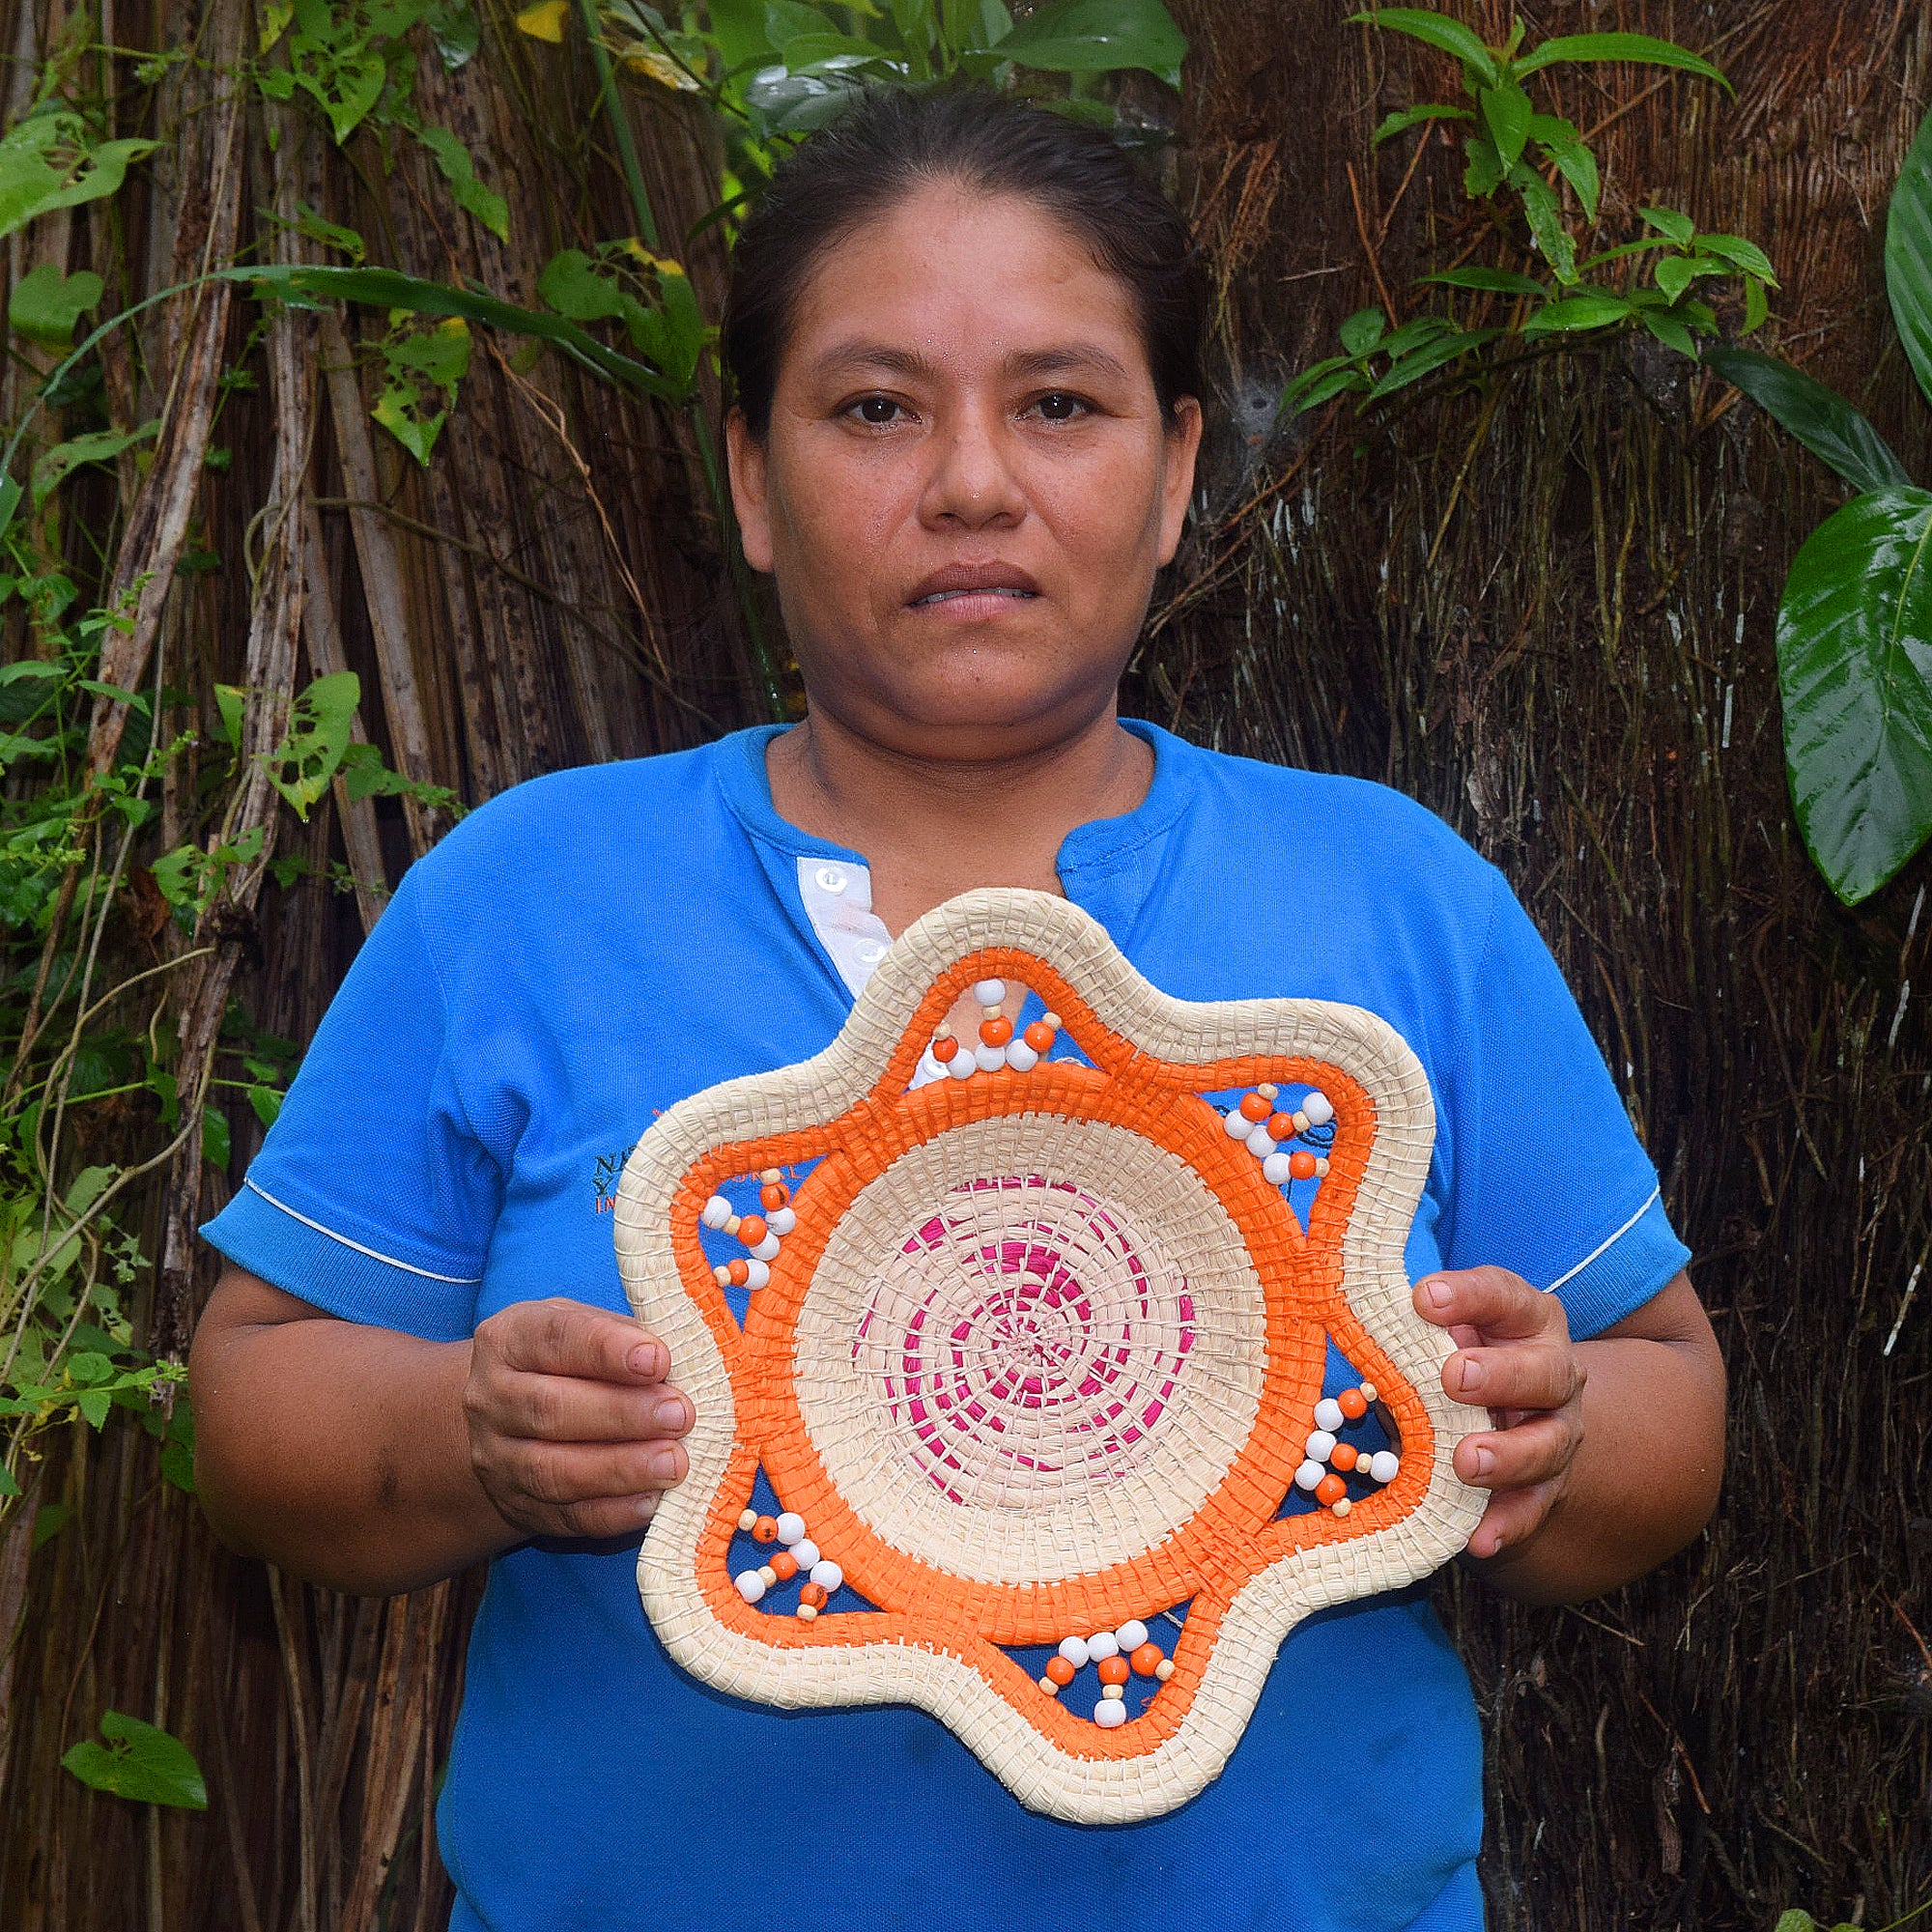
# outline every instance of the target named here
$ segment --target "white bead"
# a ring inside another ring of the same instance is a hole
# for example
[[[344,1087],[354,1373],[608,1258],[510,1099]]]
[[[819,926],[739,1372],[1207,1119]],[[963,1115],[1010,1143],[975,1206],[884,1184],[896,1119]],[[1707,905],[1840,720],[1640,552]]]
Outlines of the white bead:
[[[991,979],[975,983],[972,990],[975,1001],[983,1008],[999,1008],[1004,1002],[1007,995],[1007,988],[1003,980]]]
[[[1171,1679],[1175,1673],[1175,1664],[1171,1659],[1163,1658],[1156,1666],[1154,1674],[1157,1681],[1164,1683]]]
[[[1327,1463],[1337,1445],[1336,1435],[1325,1430],[1317,1430],[1308,1435],[1305,1446],[1305,1454],[1308,1459],[1322,1463]]]
[[[1390,1451],[1384,1450],[1376,1453],[1370,1460],[1369,1473],[1377,1483],[1385,1485],[1394,1481],[1400,1469],[1400,1461],[1397,1455]]]
[[[1314,1419],[1318,1429],[1333,1434],[1339,1433],[1346,1425],[1347,1418],[1338,1404],[1331,1399],[1324,1399],[1317,1403],[1314,1411]]]
[[[790,1207],[784,1207],[772,1211],[766,1217],[768,1230],[772,1235],[782,1237],[791,1234],[796,1226],[796,1213]]]
[[[1064,1638],[1058,1646],[1058,1654],[1077,1669],[1084,1666],[1089,1661],[1090,1655],[1088,1644],[1084,1638],[1076,1635]]]
[[[742,1598],[749,1604],[755,1604],[763,1597],[768,1586],[758,1571],[749,1570],[736,1575],[734,1583]]]
[[[1378,1391],[1372,1382],[1364,1381],[1360,1386],[1360,1392],[1366,1402],[1373,1404],[1378,1398]]]
[[[1272,1102],[1277,1098],[1279,1090],[1274,1083],[1261,1083],[1255,1088],[1256,1093],[1268,1101]]]
[[[816,1619],[819,1613],[818,1608],[812,1605],[801,1604],[796,1608],[795,1614],[801,1620],[810,1622]]]
[[[1121,1647],[1117,1637],[1112,1632],[1102,1631],[1087,1637],[1087,1649],[1090,1660],[1096,1662],[1118,1655]]]
[[[1102,1697],[1107,1700],[1122,1701],[1124,1697],[1124,1687],[1117,1685],[1106,1685],[1102,1690]]]
[[[802,1537],[791,1546],[791,1551],[801,1570],[809,1573],[821,1559],[821,1553],[816,1544],[807,1537]]]
[[[821,1586],[829,1593],[836,1592],[843,1583],[843,1572],[839,1565],[829,1559],[822,1559],[811,1567],[809,1580]]]
[[[1267,1155],[1263,1164],[1263,1174],[1266,1181],[1275,1186],[1286,1185],[1293,1179],[1289,1155],[1277,1151]]]
[[[779,1579],[775,1568],[769,1565],[761,1565],[755,1574],[763,1585],[767,1589],[775,1586]]]
[[[1334,1109],[1327,1097],[1318,1089],[1304,1095],[1300,1110],[1311,1124],[1318,1126],[1323,1125],[1334,1120]]]
[[[1094,1720],[1098,1727],[1110,1729],[1119,1727],[1126,1721],[1126,1712],[1123,1702],[1116,1699],[1104,1699],[1094,1708]]]
[[[1334,1503],[1331,1507],[1333,1515],[1339,1519],[1345,1518],[1351,1512],[1352,1502],[1345,1496]]]
[[[728,1268],[723,1265],[719,1265],[713,1269],[713,1279],[720,1288],[725,1288],[731,1286]]]
[[[1231,1139],[1245,1141],[1255,1125],[1236,1107],[1229,1110],[1224,1119],[1224,1127]]]
[[[784,1512],[776,1519],[777,1539],[788,1548],[797,1544],[805,1537],[807,1526],[802,1515],[794,1512]]]
[[[1256,1126],[1246,1138],[1245,1144],[1249,1151],[1257,1157],[1264,1160],[1273,1154],[1276,1145],[1264,1124]]]
[[[769,1267],[763,1260],[752,1259],[747,1262],[747,1289],[755,1291],[763,1288],[768,1284],[770,1277]]]
[[[1302,1463],[1297,1469],[1293,1479],[1296,1486],[1302,1490],[1312,1492],[1327,1472],[1322,1464],[1310,1460]]]
[[[989,1072],[1001,1069],[1007,1063],[1006,1047],[982,1042],[974,1051],[974,1059],[980,1071]]]
[[[702,1225],[714,1231],[723,1230],[733,1213],[730,1204],[724,1196],[715,1194],[705,1203],[700,1214]]]
[[[1059,1686],[1049,1677],[1043,1676],[1037,1680],[1038,1686],[1042,1692],[1051,1697],[1057,1697],[1059,1693]]]
[[[1008,1065],[1014,1070],[1024,1073],[1033,1069],[1038,1062],[1039,1055],[1021,1038],[1016,1037],[1005,1049]]]
[[[947,1070],[952,1078],[962,1081],[971,1078],[977,1070],[977,1063],[974,1055],[962,1049],[947,1064]]]
[[[730,1235],[736,1235],[742,1224],[742,1218],[733,1211],[723,1224],[723,1231]]]
[[[738,1527],[741,1532],[748,1533],[754,1527],[757,1520],[757,1512],[747,1508],[741,1515],[738,1520]]]
[[[1294,1132],[1298,1136],[1306,1133],[1310,1124],[1307,1114],[1297,1109],[1291,1117]]]
[[[1318,1156],[1316,1164],[1316,1176],[1318,1179],[1326,1178],[1330,1169],[1329,1160],[1323,1156]]]
[[[768,1263],[777,1258],[781,1245],[779,1237],[768,1233],[766,1236],[748,1251],[751,1259],[755,1262]]]
[[[1140,1620],[1130,1620],[1118,1629],[1115,1634],[1120,1651],[1125,1654],[1137,1649],[1149,1640],[1148,1627]]]

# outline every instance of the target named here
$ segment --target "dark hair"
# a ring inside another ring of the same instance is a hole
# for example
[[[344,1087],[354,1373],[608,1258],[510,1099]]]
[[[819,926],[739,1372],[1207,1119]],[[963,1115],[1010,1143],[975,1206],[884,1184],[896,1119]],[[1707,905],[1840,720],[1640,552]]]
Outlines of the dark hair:
[[[1170,418],[1178,397],[1201,394],[1200,347],[1206,313],[1206,281],[1187,229],[1175,209],[1105,131],[972,84],[936,89],[865,91],[840,118],[792,151],[756,201],[736,244],[722,334],[722,356],[749,428],[757,440],[767,433],[777,378],[802,285],[820,253],[924,185],[952,182],[984,193],[1022,196],[1058,217],[1089,244],[1099,266],[1121,278],[1134,298],[1159,405]]]

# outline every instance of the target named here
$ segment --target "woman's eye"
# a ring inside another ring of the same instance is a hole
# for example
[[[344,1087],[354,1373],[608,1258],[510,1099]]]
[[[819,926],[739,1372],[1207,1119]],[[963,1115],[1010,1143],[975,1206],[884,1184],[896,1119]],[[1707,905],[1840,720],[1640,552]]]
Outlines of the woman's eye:
[[[1063,392],[1051,392],[1037,399],[1031,407],[1037,410],[1045,420],[1060,422],[1072,420],[1090,412],[1090,405],[1078,396]]]
[[[860,420],[873,426],[889,426],[901,410],[901,405],[893,398],[885,396],[867,396],[851,406],[851,412]]]

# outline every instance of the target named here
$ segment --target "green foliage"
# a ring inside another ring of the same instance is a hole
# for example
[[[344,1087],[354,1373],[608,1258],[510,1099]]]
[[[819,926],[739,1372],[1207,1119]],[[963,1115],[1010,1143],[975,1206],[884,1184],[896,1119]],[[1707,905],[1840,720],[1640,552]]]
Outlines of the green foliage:
[[[187,1747],[167,1732],[111,1709],[103,1714],[99,1727],[105,1744],[87,1739],[76,1744],[61,1758],[62,1765],[85,1785],[127,1800],[199,1811],[208,1808],[207,1789],[200,1768]]]
[[[632,239],[603,243],[594,256],[572,248],[553,257],[538,281],[538,295],[561,315],[581,324],[613,319],[622,323],[633,347],[676,384],[680,397],[689,395],[695,384],[701,353],[714,333],[706,327],[689,279],[679,264],[658,257]]]
[[[157,144],[150,140],[98,141],[84,118],[56,100],[43,100],[0,137],[0,240],[41,214],[112,195],[120,186],[128,164],[152,152]]]
[[[1549,336],[1600,338],[1639,327],[1679,354],[1695,355],[1698,339],[1719,333],[1718,314],[1704,298],[1714,283],[1736,284],[1743,294],[1746,333],[1764,322],[1776,277],[1765,253],[1744,237],[1700,233],[1689,215],[1660,207],[1641,211],[1648,235],[1582,255],[1598,235],[1602,184],[1598,159],[1572,121],[1540,110],[1525,80],[1557,67],[1629,61],[1674,68],[1724,84],[1724,76],[1706,60],[1667,42],[1627,33],[1559,37],[1523,51],[1520,22],[1505,44],[1491,46],[1460,20],[1421,8],[1385,8],[1351,19],[1423,42],[1456,57],[1470,105],[1427,101],[1390,113],[1371,137],[1376,145],[1421,127],[1427,140],[1437,124],[1463,128],[1464,192],[1493,212],[1506,259],[1493,265],[1462,266],[1421,278],[1422,284],[1477,295],[1472,319],[1439,311],[1418,316],[1397,329],[1377,310],[1383,331],[1373,344],[1343,344],[1344,353],[1304,371],[1286,389],[1282,404],[1292,412],[1307,411],[1347,392],[1372,404],[1492,344],[1507,352]],[[1492,324],[1488,318],[1498,296],[1512,298],[1511,311]]]
[[[376,345],[383,368],[380,391],[370,414],[425,467],[455,397],[458,385],[468,368],[471,344],[467,323],[460,317],[447,317],[433,325],[423,325],[409,310],[391,311],[389,332]],[[425,392],[441,398],[440,406],[425,398]]]
[[[73,327],[82,314],[98,305],[105,289],[100,277],[89,270],[66,276],[51,263],[43,263],[18,280],[9,297],[8,319],[10,327],[43,347],[65,350],[71,347]]]

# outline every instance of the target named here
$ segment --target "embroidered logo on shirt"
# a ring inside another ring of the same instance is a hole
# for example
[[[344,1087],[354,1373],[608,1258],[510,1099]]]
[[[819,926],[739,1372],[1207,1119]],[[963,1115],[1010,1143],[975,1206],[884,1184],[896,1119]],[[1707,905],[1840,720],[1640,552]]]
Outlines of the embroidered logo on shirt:
[[[591,1179],[595,1191],[594,1212],[601,1214],[611,1211],[615,1204],[618,1183],[632,1149],[628,1146],[619,1151],[596,1156]]]

